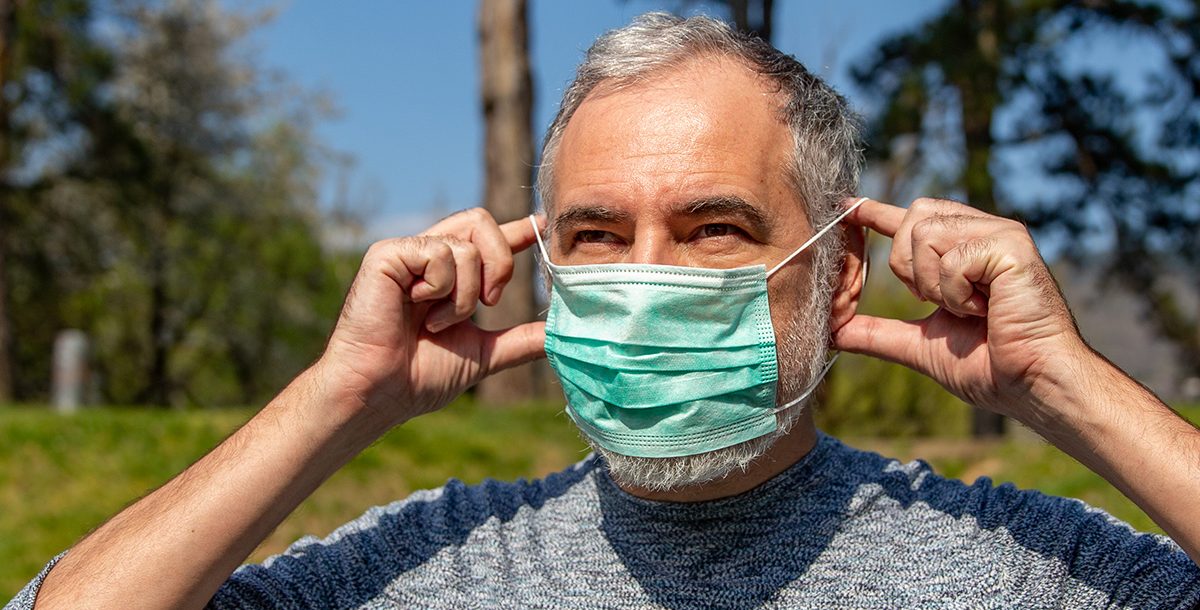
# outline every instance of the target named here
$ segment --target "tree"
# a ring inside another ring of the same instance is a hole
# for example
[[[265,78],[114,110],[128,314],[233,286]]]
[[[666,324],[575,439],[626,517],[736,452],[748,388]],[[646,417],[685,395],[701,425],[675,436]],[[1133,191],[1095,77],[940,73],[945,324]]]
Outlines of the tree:
[[[106,202],[115,246],[100,282],[79,293],[77,316],[87,325],[116,327],[96,342],[111,373],[110,393],[133,402],[161,405],[255,402],[283,383],[318,354],[348,280],[321,243],[321,216],[317,201],[324,152],[312,136],[311,124],[326,102],[293,88],[275,74],[270,81],[245,49],[243,40],[265,17],[226,12],[213,0],[171,0],[163,4],[134,2],[122,6],[128,27],[116,46],[119,69],[113,93],[113,109],[123,128],[109,142]],[[125,315],[114,320],[103,305],[115,301],[128,303]]]
[[[774,16],[774,0],[719,0],[715,3],[726,6],[729,12],[729,18],[737,30],[756,36],[768,42],[772,41]],[[703,0],[681,0],[678,9],[684,9],[704,4]]]
[[[1107,272],[1143,297],[1145,316],[1200,369],[1200,336],[1196,331],[1196,316],[1183,311],[1176,297],[1179,286],[1162,281],[1169,269],[1200,270],[1200,259],[1193,241],[1200,219],[1195,202],[1200,185],[1196,155],[1200,146],[1196,99],[1200,92],[1200,67],[1194,59],[1200,43],[1200,7],[1107,0],[1083,3],[1035,0],[959,0],[925,23],[885,40],[854,71],[854,77],[875,101],[871,156],[876,162],[906,164],[910,172],[952,185],[973,207],[1022,216],[1041,237],[1052,235],[1063,243],[1064,254],[1081,263],[1104,253]],[[1097,39],[1114,41],[1137,38],[1165,60],[1149,62],[1145,93],[1120,82],[1113,66],[1090,66],[1070,53]],[[1039,166],[1036,175],[1020,174],[1002,161],[1016,156]],[[978,416],[973,430],[979,435],[1000,433],[999,420]],[[1033,195],[1015,186],[1041,180],[1043,188]],[[1107,252],[1098,252],[1095,243],[1108,243]],[[1000,124],[1001,113],[1014,118]]]
[[[20,340],[13,352],[23,371],[17,388],[24,399],[38,399],[49,386],[49,354],[55,333],[65,327],[81,328],[92,336],[103,398],[120,403],[187,404],[243,404],[263,399],[318,355],[353,271],[353,255],[331,254],[324,244],[317,186],[330,156],[312,135],[312,123],[329,104],[291,86],[277,74],[268,80],[240,41],[262,18],[222,11],[212,0],[170,0],[162,4],[133,0],[113,2],[102,28],[86,14],[77,21],[80,35],[104,31],[103,43],[88,39],[114,69],[88,82],[73,80],[69,92],[84,101],[71,105],[39,75],[36,90],[52,101],[12,115],[59,128],[22,148],[15,175],[22,186],[4,198],[9,314]],[[38,27],[54,32],[66,28],[59,13],[39,13]],[[72,109],[69,122],[50,113]],[[61,0],[62,6],[85,6],[77,1]]]
[[[772,41],[773,27],[774,0],[724,0],[728,4],[735,27],[740,31],[755,35],[768,42]]]
[[[528,51],[527,9],[525,0],[481,0],[479,18],[482,111],[485,119],[485,182],[484,205],[500,223],[521,218],[531,213],[534,152],[532,129],[532,80]],[[484,328],[502,328],[526,322],[536,316],[532,259],[526,255],[514,259],[514,273],[501,302],[496,306],[482,309],[476,317]],[[539,389],[539,367],[533,363],[492,375],[478,384],[477,395],[484,404],[500,404],[531,399]]]
[[[0,98],[0,404],[14,398],[15,350],[12,305],[13,255],[24,212],[17,208],[38,192],[46,189],[64,173],[68,164],[36,161],[30,151],[46,151],[58,139],[69,137],[72,127],[78,127],[95,105],[94,93],[109,74],[109,56],[93,41],[90,31],[91,9],[87,0],[0,0],[0,88],[4,93]]]

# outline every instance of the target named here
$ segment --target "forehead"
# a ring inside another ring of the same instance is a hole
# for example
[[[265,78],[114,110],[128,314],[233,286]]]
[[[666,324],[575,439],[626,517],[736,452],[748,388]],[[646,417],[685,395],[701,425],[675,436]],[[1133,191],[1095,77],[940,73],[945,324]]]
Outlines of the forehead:
[[[769,215],[787,208],[792,217],[799,208],[788,179],[792,150],[792,136],[780,113],[782,98],[775,85],[736,60],[708,56],[648,77],[645,81],[620,88],[598,86],[578,108],[564,130],[554,167],[553,197],[557,214],[574,204],[619,206],[638,212],[661,205],[677,204],[682,200],[722,196],[737,197],[760,207]]]

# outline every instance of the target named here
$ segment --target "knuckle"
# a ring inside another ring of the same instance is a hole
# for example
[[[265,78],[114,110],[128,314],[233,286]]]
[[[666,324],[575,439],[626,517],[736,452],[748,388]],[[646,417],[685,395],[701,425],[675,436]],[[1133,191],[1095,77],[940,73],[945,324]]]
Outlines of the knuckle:
[[[461,242],[455,245],[460,254],[468,261],[473,263],[477,263],[482,259],[481,254],[477,246],[468,242]]]
[[[929,239],[938,229],[939,222],[937,217],[931,217],[920,221],[914,225],[911,231],[911,236],[914,241],[923,241]]]
[[[427,243],[432,255],[441,258],[453,258],[453,253],[454,249],[449,239],[444,238],[440,238],[435,240],[428,240]]]
[[[914,200],[910,205],[910,211],[916,212],[922,214],[927,213],[941,206],[942,201],[937,199],[928,197],[921,197]]]
[[[511,255],[498,258],[487,263],[486,267],[489,276],[497,280],[504,281],[508,281],[512,276],[514,272],[514,263]]]
[[[954,278],[958,273],[960,266],[960,252],[956,249],[940,259],[938,268],[939,278],[943,282]]]
[[[364,259],[373,259],[381,257],[384,251],[392,244],[392,240],[378,240],[369,245],[364,255]]]

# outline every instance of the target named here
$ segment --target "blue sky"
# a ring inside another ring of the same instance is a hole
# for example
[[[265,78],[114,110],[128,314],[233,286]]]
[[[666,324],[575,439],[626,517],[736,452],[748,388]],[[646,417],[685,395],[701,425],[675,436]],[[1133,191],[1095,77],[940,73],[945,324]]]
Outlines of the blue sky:
[[[317,0],[293,0],[280,6],[277,17],[251,37],[265,68],[280,69],[300,85],[329,92],[341,113],[320,125],[317,132],[326,145],[353,156],[357,163],[351,192],[370,201],[368,234],[373,237],[413,233],[446,212],[478,205],[482,190],[482,116],[479,107],[475,0],[411,2],[376,0],[341,3]],[[855,101],[848,75],[848,64],[862,57],[881,37],[925,19],[944,5],[945,0],[842,0],[836,3],[781,0],[777,1],[775,45],[799,59]],[[602,32],[623,25],[642,11],[678,9],[679,1],[619,0],[530,0],[530,43],[535,86],[535,127],[538,139],[556,110],[559,96],[589,44]],[[724,17],[721,7],[700,7],[699,12]]]

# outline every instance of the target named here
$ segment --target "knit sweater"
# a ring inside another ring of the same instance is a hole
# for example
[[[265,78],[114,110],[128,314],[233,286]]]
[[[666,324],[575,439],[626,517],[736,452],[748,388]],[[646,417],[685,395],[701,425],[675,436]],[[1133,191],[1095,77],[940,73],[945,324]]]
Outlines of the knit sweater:
[[[643,500],[625,493],[609,478],[602,460],[594,456],[543,480],[506,483],[489,480],[471,487],[456,481],[367,512],[323,540],[307,537],[263,564],[240,567],[212,599],[210,608],[476,608],[509,607],[564,608],[1053,608],[1068,607],[1191,608],[1200,606],[1200,569],[1168,538],[1142,533],[1081,502],[993,484],[985,477],[971,485],[939,477],[923,461],[901,464],[821,435],[814,450],[794,466],[749,492],[722,500],[684,504]],[[48,567],[6,608],[29,609]]]

